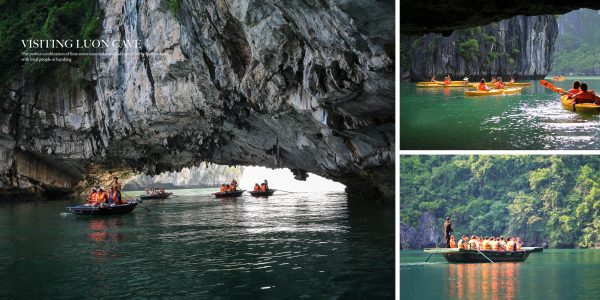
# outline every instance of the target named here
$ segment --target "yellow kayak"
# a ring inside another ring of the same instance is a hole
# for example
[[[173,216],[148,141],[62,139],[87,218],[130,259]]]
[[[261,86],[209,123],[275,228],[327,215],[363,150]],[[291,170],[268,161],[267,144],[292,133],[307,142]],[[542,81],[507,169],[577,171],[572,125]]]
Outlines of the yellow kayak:
[[[568,99],[566,95],[562,96],[561,97],[561,102],[564,109],[571,111],[590,114],[599,114],[600,112],[600,105],[597,105],[593,103],[587,103],[571,104],[572,100]]]
[[[446,85],[442,82],[420,82],[416,83],[417,88],[418,87],[433,87],[437,88],[452,87],[468,87],[472,86],[470,84],[466,84],[463,82],[454,82],[448,85]]]
[[[521,86],[532,86],[532,83],[530,82],[522,82],[508,83],[509,82],[505,83],[506,86],[510,86],[514,87]],[[493,88],[495,85],[494,83],[488,82],[487,81],[486,85]],[[472,86],[477,88],[479,83],[473,83]]]
[[[465,94],[467,96],[485,96],[496,95],[515,94],[519,93],[522,91],[522,87],[517,87],[519,88],[499,89],[494,89],[487,91],[478,91],[480,90],[472,91],[466,91]]]

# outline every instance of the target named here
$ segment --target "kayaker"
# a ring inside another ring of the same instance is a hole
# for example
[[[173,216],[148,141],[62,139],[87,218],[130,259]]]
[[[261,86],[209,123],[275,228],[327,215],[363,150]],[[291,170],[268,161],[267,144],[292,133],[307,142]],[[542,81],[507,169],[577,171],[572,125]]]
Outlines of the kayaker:
[[[450,243],[450,238],[451,234],[453,231],[452,226],[452,222],[450,217],[446,217],[444,224],[444,236],[446,240],[446,246],[449,247]]]
[[[496,83],[497,80],[496,77],[492,77],[491,79],[491,83]]]
[[[476,88],[480,91],[487,91],[491,89],[486,85],[486,84],[484,79],[481,79],[478,85],[478,88]]]
[[[450,75],[448,75],[444,78],[444,82],[443,80],[444,85],[448,85],[452,82],[451,81]]]
[[[513,78],[512,76],[509,82],[510,84],[514,84],[515,82],[514,76]]]
[[[498,77],[496,82],[495,84],[495,88],[498,89],[504,89],[505,87],[505,83],[503,82],[501,77]]]
[[[468,77],[464,77],[463,80],[465,84],[469,84],[469,78]]]
[[[479,249],[479,243],[476,235],[472,235],[471,239],[468,243],[469,245],[469,249],[476,250],[474,249]]]
[[[430,81],[433,82],[437,82],[436,78],[435,74],[434,77],[433,75]]]
[[[587,83],[581,83],[580,87],[581,91],[573,96],[572,98],[574,99],[572,103],[574,104],[581,103],[593,103],[600,104],[600,97],[597,96],[594,92],[595,91],[588,91],[588,87]]]
[[[450,237],[450,241],[449,248],[457,248],[457,244],[455,240],[455,238],[452,234]]]
[[[574,81],[573,83],[573,87],[567,91],[567,97],[568,99],[572,99],[572,97],[576,94],[577,94],[581,91],[580,87],[581,83],[578,81]]]

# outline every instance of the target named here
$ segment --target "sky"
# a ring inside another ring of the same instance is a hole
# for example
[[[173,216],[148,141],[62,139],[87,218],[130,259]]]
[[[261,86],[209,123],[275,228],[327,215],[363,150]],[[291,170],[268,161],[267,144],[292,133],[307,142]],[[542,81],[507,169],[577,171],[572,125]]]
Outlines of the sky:
[[[301,181],[294,179],[293,173],[288,169],[269,169],[264,167],[246,166],[245,167],[241,178],[238,178],[238,182],[241,189],[252,190],[255,183],[261,183],[266,179],[268,180],[269,188],[293,192],[309,192],[332,191],[344,191],[345,187],[344,185],[317,175],[310,173],[306,181]]]

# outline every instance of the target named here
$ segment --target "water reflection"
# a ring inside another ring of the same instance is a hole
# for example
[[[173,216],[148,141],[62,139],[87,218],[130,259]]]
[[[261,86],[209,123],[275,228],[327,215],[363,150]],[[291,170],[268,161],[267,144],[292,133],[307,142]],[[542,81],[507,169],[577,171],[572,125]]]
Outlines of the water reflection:
[[[495,299],[510,300],[519,298],[520,293],[521,269],[522,264],[514,263],[496,263],[492,264],[449,264],[447,270],[447,295],[453,299]]]
[[[109,219],[100,218],[96,219],[91,219],[88,226],[90,231],[87,236],[89,240],[96,244],[98,248],[93,248],[90,254],[100,262],[103,262],[106,257],[117,257],[117,253],[111,253],[105,243],[110,242],[119,243],[122,239],[121,233],[115,232],[110,232],[110,230],[115,230],[120,226],[118,219],[114,218]]]

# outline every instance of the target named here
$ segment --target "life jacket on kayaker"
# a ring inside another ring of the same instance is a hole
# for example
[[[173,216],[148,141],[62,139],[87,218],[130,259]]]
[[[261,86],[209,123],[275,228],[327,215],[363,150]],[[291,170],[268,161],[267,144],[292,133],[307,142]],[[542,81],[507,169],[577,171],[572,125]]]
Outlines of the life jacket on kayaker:
[[[220,188],[220,192],[226,192],[227,190],[227,188],[225,184],[222,184]]]
[[[486,84],[484,79],[481,79],[478,85],[478,88],[476,88],[480,91],[488,91],[489,89]]]
[[[505,88],[505,84],[506,83],[502,82],[502,78],[500,77],[499,76],[495,84],[495,88],[498,89],[503,89]]]
[[[581,91],[580,89],[580,85],[581,85],[579,81],[574,81],[573,83],[573,87],[567,91],[568,95],[567,97],[568,99],[572,99],[573,96],[577,94]]]
[[[573,103],[593,103],[600,104],[600,97],[599,97],[592,91],[588,91],[588,87],[586,83],[581,83],[581,87],[580,85],[581,91],[577,94],[575,94],[572,98],[574,99]]]
[[[255,183],[253,191],[257,192],[261,190],[261,188],[259,184],[257,183]]]

